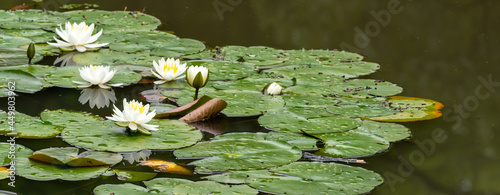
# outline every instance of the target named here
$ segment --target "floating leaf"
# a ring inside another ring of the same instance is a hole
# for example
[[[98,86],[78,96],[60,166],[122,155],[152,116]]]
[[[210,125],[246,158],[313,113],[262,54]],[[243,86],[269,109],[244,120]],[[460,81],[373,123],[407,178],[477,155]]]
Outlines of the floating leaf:
[[[60,87],[76,87],[79,85],[72,81],[84,81],[80,75],[79,68],[83,68],[80,66],[68,66],[66,67],[59,67],[49,73],[45,78],[46,81]],[[139,74],[132,71],[127,68],[125,68],[118,66],[114,66],[109,69],[117,71],[111,80],[106,83],[113,84],[122,83],[125,85],[138,82],[142,78]]]
[[[147,50],[151,50],[155,48],[162,47],[170,42],[175,41],[179,39],[178,37],[172,34],[164,32],[158,31],[127,31],[123,32],[118,32],[116,33],[110,32],[103,36],[104,39],[100,39],[100,41],[105,42],[105,41],[110,43],[109,48],[112,50],[126,52],[137,52]]]
[[[0,124],[0,133],[6,135],[10,133],[16,133],[16,137],[32,139],[38,139],[51,138],[55,137],[60,134],[63,128],[62,126],[53,125],[49,122],[42,121],[39,117],[33,117],[19,112],[15,112],[15,127],[13,132],[10,128],[12,126],[8,123],[4,123]]]
[[[325,146],[315,153],[317,155],[321,155],[335,157],[355,157],[366,156],[380,152],[389,149],[389,143],[387,140],[375,135],[367,133],[355,131],[346,131],[348,132],[336,133],[319,134],[315,135],[320,139],[324,141]]]
[[[168,173],[176,174],[191,175],[192,175],[192,172],[189,170],[181,166],[176,164],[177,163],[161,160],[154,159],[150,159],[141,161],[141,162],[142,165],[150,167],[157,171]]]
[[[151,51],[151,55],[154,55],[166,57],[178,57],[199,52],[205,49],[205,45],[201,42],[197,40],[184,38],[182,39],[175,39],[171,41],[166,42],[158,47],[156,47]]]
[[[52,180],[56,179],[69,180],[81,180],[96,177],[104,173],[108,168],[108,166],[82,167],[53,166],[54,165],[36,161],[27,159],[32,152],[26,156],[16,155],[16,174],[29,179],[40,180]]]
[[[2,180],[10,177],[10,175],[11,177],[10,172],[7,167],[0,167],[0,180]]]
[[[179,119],[179,121],[188,122],[193,122],[207,119],[212,117],[220,113],[227,106],[227,102],[219,98],[213,98],[191,112],[184,116]]]
[[[283,141],[293,146],[295,146],[302,150],[316,150],[318,149],[316,145],[316,144],[318,140],[301,134],[292,133],[278,132],[269,132],[267,136],[265,138],[266,140],[277,141]]]
[[[36,53],[41,55],[48,56],[55,56],[61,54],[61,50],[57,47],[43,43],[39,43],[41,44],[36,44],[34,45]],[[24,51],[25,51],[28,49],[29,45],[25,45],[23,46],[18,47]],[[34,61],[39,61],[37,60],[36,60]],[[55,64],[57,64],[56,62]]]
[[[20,37],[16,36],[12,36],[1,34],[0,35],[0,49],[14,49],[20,47],[18,46],[28,45],[33,41],[28,38]],[[26,56],[26,52],[25,55],[26,59],[27,58]]]
[[[243,79],[231,81],[217,82],[216,82],[211,86],[217,89],[224,90],[239,90],[258,91],[262,91],[266,85],[268,85],[274,82],[275,82],[284,88],[288,87],[293,85],[293,81],[279,78],[265,77],[267,76],[259,74],[255,74],[251,76]],[[212,73],[211,71],[210,79],[212,80]]]
[[[59,24],[65,23],[71,16],[64,13],[57,12],[53,11],[49,11],[32,9],[24,10],[16,10],[11,12],[18,16],[20,18],[17,20],[8,20],[0,23],[0,28],[9,29],[37,29],[46,28],[52,30]]]
[[[34,42],[38,43],[50,41],[54,39],[55,34],[53,32],[49,32],[41,29],[28,30],[26,29],[4,29],[3,31],[5,35],[7,35],[19,37],[24,37],[30,39]]]
[[[302,155],[300,149],[295,148],[287,144],[279,142],[263,140],[237,139],[231,139],[227,140],[216,140],[208,142],[201,142],[191,147],[175,150],[174,155],[180,158],[187,158],[212,156],[204,159],[192,162],[191,164],[197,166],[197,172],[204,172],[235,170],[258,169],[272,167],[289,163],[298,160]]]
[[[160,113],[159,111],[155,116],[155,118],[166,118],[178,116],[183,116],[193,111],[206,103],[212,99],[211,97],[204,95],[196,100],[189,103],[166,112]]]
[[[296,133],[300,133],[304,132],[310,134],[341,132],[356,128],[362,124],[362,122],[360,119],[338,116],[334,116],[328,117],[307,119],[305,118],[286,111],[279,112],[269,112],[265,114],[258,119],[259,124],[263,126],[271,129],[276,131],[280,131]]]
[[[229,116],[244,116],[259,115],[268,110],[271,110],[277,108],[281,108],[284,104],[283,99],[279,96],[274,96],[264,95],[259,92],[247,91],[226,90],[216,91],[210,91],[204,88],[200,92],[200,94],[222,99],[228,103],[228,106],[224,109],[222,113]],[[178,97],[177,103],[182,105],[188,103],[192,101],[192,95],[195,93],[184,89],[184,91],[170,91],[162,92],[165,96],[172,97]]]
[[[0,73],[0,83],[2,83],[6,84],[9,82],[15,82],[14,87],[15,85],[15,91],[19,92],[32,93],[36,92],[42,89],[42,82],[32,75],[26,72],[18,70],[1,70]]]
[[[364,132],[376,135],[381,137],[391,142],[399,141],[408,137],[412,135],[411,134],[410,130],[406,127],[402,125],[394,123],[389,123],[379,122],[364,120],[362,125],[355,130],[356,131]]]
[[[187,61],[188,65],[193,66],[203,66],[209,69],[210,73],[209,81],[220,80],[235,80],[250,76],[255,73],[253,64],[248,63],[221,61],[199,60],[194,61]]]
[[[112,51],[108,49],[101,49],[97,52],[89,52],[79,53],[73,56],[73,61],[81,65],[97,65],[101,64],[110,65],[119,64],[117,65],[127,64],[148,66],[152,67],[153,63],[153,60],[158,60],[158,57],[154,57],[149,55],[150,51],[146,51],[138,53],[127,53]]]
[[[281,194],[362,194],[367,193],[383,182],[383,178],[378,174],[362,168],[333,163],[307,162],[296,162],[291,164],[275,168],[270,169],[270,171],[278,174],[249,174],[249,177],[244,181],[253,188],[272,193]]]
[[[13,159],[15,162],[15,157],[20,156],[27,156],[31,155],[32,151],[31,149],[27,148],[24,146],[17,144],[15,144],[15,138],[13,141],[9,142],[0,142],[0,151],[2,151],[2,153],[0,153],[0,166],[9,165]]]
[[[214,181],[230,184],[244,184],[246,179],[250,177],[250,175],[271,175],[272,173],[267,170],[253,170],[249,171],[233,171],[220,174],[211,175],[204,178]]]
[[[391,115],[376,117],[367,118],[370,120],[389,122],[406,122],[415,121],[428,120],[436,118],[442,115],[440,109],[444,107],[443,104],[433,100],[421,98],[411,97],[398,96],[394,96],[389,98],[389,102],[392,107],[400,111]]]
[[[61,134],[63,140],[71,144],[81,147],[96,150],[119,152],[138,151],[144,149],[169,149],[185,147],[193,144],[200,140],[202,136],[201,132],[182,122],[174,120],[158,120],[154,119],[148,124],[159,125],[159,130],[150,135],[144,135],[137,133],[133,135],[129,135],[123,127],[119,127],[112,121],[105,121],[95,116],[79,112],[74,112],[59,110],[54,111],[45,111],[41,114],[43,119],[52,123],[65,126]]]
[[[33,160],[36,160],[52,164],[65,165],[76,167],[97,166],[118,164],[122,160],[122,156],[120,154],[104,152],[90,151],[86,151],[80,154],[78,154],[79,149],[72,147],[67,147],[63,148],[48,148],[36,151],[29,158]]]
[[[262,46],[253,46],[249,47],[239,46],[226,46],[221,49],[221,53],[224,53],[225,60],[234,61],[240,61],[241,58],[245,62],[252,63],[258,65],[265,65],[281,63],[288,59],[287,54],[284,50],[276,49],[268,47]]]
[[[176,186],[172,189],[173,194],[227,194],[231,194],[254,195],[258,194],[258,191],[246,185],[230,185],[232,186],[220,184],[216,182],[210,181],[199,181],[190,183],[180,184]]]
[[[174,187],[179,185],[188,183],[192,183],[192,181],[184,179],[170,178],[155,178],[155,179],[143,182],[151,191],[167,195],[173,194],[172,190],[173,190]]]
[[[74,11],[69,11],[64,13],[72,17],[71,18],[70,21],[79,23],[84,21],[88,24],[92,23],[99,24],[96,28],[97,29],[103,28],[105,33],[109,31],[130,31],[131,29],[136,30],[152,30],[157,28],[161,23],[159,19],[153,16],[146,14],[137,12],[125,11],[116,11],[90,10],[76,10]]]
[[[230,133],[219,135],[213,138],[215,140],[224,140],[241,139],[249,139],[257,141],[265,140],[267,133],[258,132],[254,133],[246,132],[241,132],[237,133]]]
[[[126,183],[122,184],[106,184],[100,185],[95,188],[94,187],[93,194],[96,195],[111,195],[109,194],[118,195],[127,195],[131,194],[136,195],[150,195],[149,190],[141,186],[136,185],[129,183]]]

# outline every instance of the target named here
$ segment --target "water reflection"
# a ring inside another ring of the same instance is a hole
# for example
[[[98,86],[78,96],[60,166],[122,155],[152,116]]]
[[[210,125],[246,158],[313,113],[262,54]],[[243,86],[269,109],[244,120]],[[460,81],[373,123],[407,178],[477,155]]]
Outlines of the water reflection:
[[[98,109],[106,107],[109,107],[111,101],[112,102],[114,103],[116,101],[116,97],[115,93],[113,89],[105,89],[97,87],[98,88],[86,88],[81,91],[81,94],[78,100],[82,105],[87,104],[85,103],[89,102],[89,105],[92,109],[95,105]]]
[[[56,64],[60,63],[59,67],[69,66],[80,65],[72,60],[74,56],[75,55],[80,52],[70,52],[72,53],[68,53],[61,56],[57,57],[53,64],[55,67],[56,65]]]
[[[129,153],[123,153],[122,155],[124,160],[128,161],[131,165],[132,164],[135,162],[139,162],[142,160],[147,160],[152,153],[150,150],[144,149],[137,152]]]

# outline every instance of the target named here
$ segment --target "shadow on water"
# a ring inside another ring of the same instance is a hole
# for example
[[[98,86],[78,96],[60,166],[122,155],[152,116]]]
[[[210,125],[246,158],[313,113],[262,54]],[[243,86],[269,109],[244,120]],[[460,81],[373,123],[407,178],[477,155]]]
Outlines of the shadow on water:
[[[214,2],[230,3],[224,0],[204,1],[143,1],[121,0],[117,1],[85,1],[100,4],[99,9],[112,10],[143,10],[165,22],[159,27],[163,30],[173,31],[179,36],[204,41],[208,46],[225,45],[263,45],[283,49],[315,48],[320,49],[343,49],[364,54],[366,60],[381,64],[381,70],[365,78],[385,79],[405,88],[401,95],[433,99],[444,103],[444,117],[430,121],[403,123],[412,130],[413,137],[408,140],[394,143],[388,152],[365,158],[367,164],[362,166],[383,175],[387,182],[375,189],[372,194],[500,194],[499,177],[500,140],[495,136],[499,129],[498,120],[500,68],[499,62],[500,2],[491,0],[473,1],[402,1],[392,0],[387,2],[375,1],[272,1],[243,1],[222,12],[213,7]],[[111,114],[111,109],[92,110],[86,105],[76,105],[78,90],[51,88],[34,95],[22,95],[18,102],[24,102],[26,106],[19,106],[19,111],[34,115],[46,108],[50,109],[69,108],[92,112],[103,116]],[[224,132],[235,131],[266,131],[252,119],[242,119],[240,123],[228,123]],[[70,190],[74,185],[86,195],[95,185],[95,180],[72,182],[56,181],[63,190]],[[0,8],[7,9],[23,1],[1,1]],[[43,182],[37,182],[32,186],[21,186],[21,188],[50,188]],[[442,132],[439,139],[432,139],[437,131]],[[115,179],[107,178],[106,183],[120,182]],[[66,0],[71,3],[80,3],[84,1]],[[49,9],[54,10],[54,5],[47,5]],[[484,81],[492,80],[489,87]],[[39,148],[35,143],[26,145]],[[129,93],[125,87],[121,93]],[[63,97],[54,99],[54,94]],[[51,0],[58,3],[63,0]],[[5,186],[5,179],[0,185]]]

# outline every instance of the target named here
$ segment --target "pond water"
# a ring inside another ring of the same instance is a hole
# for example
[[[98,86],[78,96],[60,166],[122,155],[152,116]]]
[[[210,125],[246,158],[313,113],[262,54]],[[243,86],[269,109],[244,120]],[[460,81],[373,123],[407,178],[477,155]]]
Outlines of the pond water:
[[[94,3],[104,10],[139,10],[158,18],[163,22],[159,29],[174,32],[179,37],[199,40],[210,46],[240,45],[245,46],[262,45],[282,49],[342,49],[364,55],[366,61],[379,63],[382,67],[379,71],[363,78],[381,79],[396,83],[405,90],[399,95],[432,99],[444,104],[444,117],[428,121],[401,123],[411,129],[412,137],[392,144],[388,151],[374,156],[362,158],[367,164],[356,165],[376,172],[384,177],[385,183],[374,189],[370,194],[500,194],[500,168],[498,168],[500,142],[496,135],[500,129],[497,121],[500,104],[500,68],[499,64],[500,1],[488,1],[401,1],[393,0],[388,2],[342,1],[228,1],[224,0],[204,1],[136,1],[130,0],[110,1],[48,0],[40,8],[55,10],[55,6],[64,3]],[[91,112],[103,116],[109,116],[112,109],[90,109],[88,104],[83,105],[76,103],[80,93],[77,89],[50,88],[32,95],[22,95],[17,100],[17,111],[31,115],[37,115],[45,109],[67,109]],[[21,194],[89,194],[101,181],[95,179],[86,181],[29,181],[17,176],[15,190],[8,186],[6,180],[0,181],[0,190],[17,191]],[[257,123],[256,117],[244,118],[219,119],[216,124],[223,124],[217,130],[225,133],[235,131],[267,131]],[[127,87],[115,90],[119,103],[123,97],[136,97],[139,91],[152,88],[152,83],[139,86]],[[17,142],[34,150],[45,148],[46,140],[20,140]],[[1,1],[0,9],[8,9],[27,1]],[[162,159],[174,161],[174,157],[171,152],[153,152],[152,157],[162,156]],[[51,146],[69,146],[58,139],[50,139]],[[187,176],[175,173],[175,177],[198,180],[199,176]],[[105,183],[122,183],[119,179],[107,178]],[[0,108],[5,110],[7,103],[5,99],[1,99]],[[221,3],[228,7],[222,10],[213,6]],[[204,140],[214,136],[206,132]],[[188,163],[188,160],[175,160],[178,163]],[[7,136],[0,136],[1,141],[7,140]],[[158,176],[168,176],[171,174],[162,173]],[[493,80],[488,87],[487,80]]]

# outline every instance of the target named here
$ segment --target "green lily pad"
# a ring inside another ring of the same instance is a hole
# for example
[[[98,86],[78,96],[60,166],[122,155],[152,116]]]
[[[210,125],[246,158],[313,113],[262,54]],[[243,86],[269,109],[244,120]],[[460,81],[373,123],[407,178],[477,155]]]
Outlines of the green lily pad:
[[[27,52],[25,49],[13,48],[0,48],[0,66],[10,66],[23,65],[28,64],[29,61],[27,57]],[[32,64],[39,61],[44,57],[38,53],[37,52],[32,60]]]
[[[283,107],[284,103],[283,99],[279,96],[274,96],[264,95],[259,92],[249,91],[225,90],[215,91],[208,88],[202,88],[200,91],[200,95],[207,95],[214,98],[219,98],[225,100],[228,104],[226,108],[222,111],[225,115],[232,116],[244,116],[259,115],[268,110],[270,110]],[[191,102],[194,92],[187,90],[181,91],[165,91],[161,93],[168,97],[178,97],[177,103],[181,105]]]
[[[266,140],[277,141],[283,141],[293,146],[295,146],[302,150],[316,150],[318,149],[316,144],[318,140],[301,134],[292,133],[280,132],[269,132],[265,138]]]
[[[4,29],[3,31],[5,35],[7,35],[19,37],[24,37],[30,39],[36,43],[40,43],[49,41],[53,40],[55,35],[53,32],[49,32],[41,29],[32,29],[34,30],[26,29]]]
[[[232,186],[220,184],[216,182],[210,181],[199,181],[190,183],[180,184],[173,188],[172,192],[175,194],[231,194],[254,195],[258,194],[258,191],[246,185],[230,185]]]
[[[219,80],[235,80],[250,76],[255,73],[253,64],[247,63],[221,61],[196,60],[198,61],[187,61],[188,65],[193,66],[203,66],[209,69],[210,74],[209,79],[210,81]]]
[[[42,78],[47,75],[52,71],[56,69],[57,68],[52,66],[38,65],[22,65],[18,66],[14,66],[0,67],[0,70],[20,70],[29,73],[38,78]]]
[[[258,65],[265,65],[281,63],[288,59],[287,52],[283,50],[262,46],[253,46],[249,47],[239,46],[226,46],[220,49],[222,53],[224,53],[225,60],[234,61],[242,61],[252,63]]]
[[[158,57],[154,57],[149,55],[150,51],[146,51],[137,53],[127,53],[112,51],[108,49],[101,49],[97,52],[89,52],[79,53],[73,56],[72,60],[77,63],[81,65],[95,65],[104,64],[108,65],[123,64],[139,65],[148,66],[152,67],[153,63],[153,60],[157,60]]]
[[[11,11],[0,10],[0,20],[1,22],[10,21],[15,21],[19,20],[19,16],[18,16]]]
[[[61,50],[57,47],[43,43],[39,43],[34,45],[36,53],[41,55],[48,56],[53,56],[61,54]],[[25,51],[28,49],[29,45],[23,45],[25,46],[20,46],[19,48]],[[31,60],[34,62],[37,62],[33,60]]]
[[[199,52],[205,49],[205,45],[201,42],[197,40],[191,39],[184,38],[180,39],[176,39],[166,42],[158,47],[156,47],[151,51],[151,55],[154,55],[166,57],[178,57]]]
[[[131,31],[119,32],[115,33],[111,31],[103,35],[99,40],[102,42],[109,42],[110,44],[109,46],[111,50],[126,52],[137,52],[147,50],[151,50],[155,48],[161,47],[165,44],[179,39],[178,37],[172,34],[164,32],[158,31]]]
[[[10,124],[6,123],[0,124],[0,133],[4,135],[8,135],[10,133],[16,133],[16,137],[33,139],[37,139],[52,138],[60,134],[63,128],[64,127],[53,125],[49,122],[43,121],[38,117],[33,117],[19,112],[15,112],[15,122],[14,131],[11,131]]]
[[[369,192],[379,185],[383,183],[383,178],[378,174],[362,168],[333,163],[307,162],[296,162],[291,164],[280,167],[270,169],[271,172],[284,175],[268,174],[250,174],[246,181],[247,185],[260,190],[272,193],[281,194],[363,194]]]
[[[29,45],[32,41],[32,40],[28,38],[16,36],[12,36],[3,34],[0,34],[0,49],[12,49],[20,47],[18,46]],[[26,53],[26,49],[25,52],[25,59],[27,59]]]
[[[304,65],[324,63],[332,63],[332,61],[339,61],[335,59],[338,59],[344,53],[349,53],[347,52],[343,52],[341,53],[335,50],[308,50],[303,49],[299,50],[287,50],[287,52],[289,56],[289,60],[279,65],[283,66],[284,65]],[[355,54],[358,56],[351,56],[350,58],[354,60],[361,60],[363,57],[359,55]]]
[[[115,11],[93,10],[76,10],[74,11],[69,11],[64,13],[72,17],[71,18],[70,21],[79,23],[84,21],[88,24],[95,23],[97,29],[103,28],[105,32],[108,31],[130,31],[131,29],[136,30],[152,30],[157,28],[161,23],[159,19],[153,16],[147,14],[135,12],[127,11]]]
[[[11,96],[9,94],[10,92],[11,91],[6,88],[0,88],[0,97],[6,97]]]
[[[159,130],[152,133],[152,135],[145,135],[138,133],[131,135],[127,134],[124,127],[117,126],[114,122],[107,120],[105,121],[94,116],[85,113],[57,110],[43,113],[42,117],[45,121],[49,121],[54,124],[67,124],[61,134],[63,140],[69,143],[80,147],[103,151],[121,152],[138,151],[144,149],[156,149],[160,150],[179,148],[195,144],[202,136],[201,132],[182,122],[174,120],[160,120],[154,119],[148,124],[159,125]]]
[[[318,118],[307,119],[287,111],[282,111],[278,112],[268,112],[262,116],[258,120],[259,124],[265,127],[276,131],[280,131],[296,133],[300,133],[304,132],[310,134],[329,133],[340,132],[344,132],[357,127],[361,125],[362,123],[361,119],[338,116],[334,116]]]
[[[236,133],[230,133],[219,135],[213,138],[213,140],[220,140],[237,139],[242,139],[261,140],[265,140],[267,133],[258,132],[254,133],[246,132],[240,132]]]
[[[395,95],[402,92],[402,88],[396,85],[389,82],[376,80],[366,79],[352,79],[354,80],[335,81],[327,83],[300,84],[300,82],[295,86],[286,89],[286,92],[297,94],[312,94],[326,96],[344,96],[356,98],[371,98],[379,96],[390,96]]]
[[[391,142],[399,141],[408,137],[412,135],[411,134],[410,130],[406,127],[402,125],[394,123],[375,122],[375,121],[364,120],[362,125],[355,130],[353,131],[357,131],[364,132],[376,135],[381,137]]]
[[[292,80],[283,79],[279,78],[266,77],[265,75],[257,74],[252,75],[252,76],[242,79],[232,81],[216,82],[213,84],[211,86],[217,89],[222,90],[240,90],[257,91],[261,91],[268,85],[274,82],[275,82],[284,88],[294,85]],[[212,73],[210,76],[210,80],[212,80]]]
[[[167,195],[173,194],[173,191],[174,187],[183,184],[193,183],[192,181],[184,179],[172,178],[154,178],[156,179],[142,182],[153,192],[155,192]]]
[[[250,175],[271,175],[272,173],[267,170],[253,170],[249,171],[233,171],[220,174],[211,175],[204,178],[214,181],[222,183],[231,184],[244,184],[246,180],[246,179],[250,177]]]
[[[80,66],[68,66],[64,67],[59,67],[49,73],[45,78],[46,81],[60,87],[76,87],[79,85],[72,81],[85,81],[81,77],[79,72],[79,68],[83,68]],[[137,82],[143,78],[139,74],[132,71],[127,68],[122,67],[118,66],[114,66],[109,69],[112,70],[117,70],[117,71],[111,80],[106,83],[113,84],[122,83],[126,85]]]
[[[16,161],[15,157],[20,156],[27,156],[31,155],[32,151],[31,149],[27,148],[23,145],[15,144],[15,138],[13,142],[0,142],[0,149],[3,153],[0,153],[0,166],[9,165],[10,165],[11,161],[14,160]],[[10,144],[14,143],[14,145]],[[10,156],[11,158],[8,157]]]
[[[15,91],[20,92],[29,93],[33,93],[38,91],[42,89],[42,82],[32,75],[26,72],[18,70],[3,70],[1,71],[0,72],[0,83],[16,82],[15,83]]]
[[[366,156],[374,154],[389,149],[389,141],[385,139],[373,134],[356,131],[346,131],[348,132],[336,133],[318,134],[317,137],[325,142],[325,146],[315,153],[317,155],[329,156],[334,157],[355,157]]]
[[[266,133],[258,132],[254,133],[244,132],[239,133],[230,133],[219,135],[213,138],[213,140],[237,139],[265,140],[286,142],[292,146],[295,146],[302,150],[316,150],[317,148],[316,144],[317,140],[313,138],[305,136],[301,134],[292,133],[278,132],[272,132]]]
[[[293,65],[275,68],[264,70],[264,72],[277,74],[278,75],[285,75],[288,77],[305,77],[315,75],[320,75],[322,74],[335,76],[341,78],[354,78],[363,75],[367,75],[374,72],[379,68],[378,64],[374,63],[359,61],[338,61],[340,62],[324,63],[301,65]]]
[[[39,180],[53,180],[57,179],[68,180],[82,180],[91,178],[96,177],[104,173],[109,167],[107,166],[83,167],[54,166],[54,165],[32,160],[27,157],[33,153],[29,152],[31,153],[25,156],[16,154],[16,174],[23,177],[30,179]]]
[[[103,152],[91,151],[86,151],[80,154],[78,154],[79,149],[74,147],[65,147],[61,148],[48,148],[36,151],[29,158],[33,160],[36,160],[52,164],[62,165],[66,165],[74,167],[98,166],[107,165],[112,165],[118,163],[122,160],[122,155],[114,153]]]
[[[117,195],[127,195],[131,194],[136,195],[150,195],[149,190],[141,186],[136,185],[129,183],[126,183],[122,184],[106,184],[100,185],[95,188],[94,187],[93,194],[96,195],[108,195],[112,194]]]
[[[48,11],[32,9],[24,10],[25,9],[21,10],[11,11],[20,18],[17,20],[11,20],[5,21],[0,24],[0,28],[9,29],[34,29],[51,28],[55,28],[59,24],[65,23],[71,16],[63,13],[52,11]]]
[[[238,139],[229,139],[227,140],[216,140],[208,142],[201,142],[191,147],[175,150],[174,155],[180,158],[188,158],[212,156],[207,158],[192,162],[191,164],[197,166],[197,172],[204,172],[238,170],[259,169],[272,167],[290,163],[301,158],[302,154],[300,149],[291,146],[281,142],[262,140]]]

